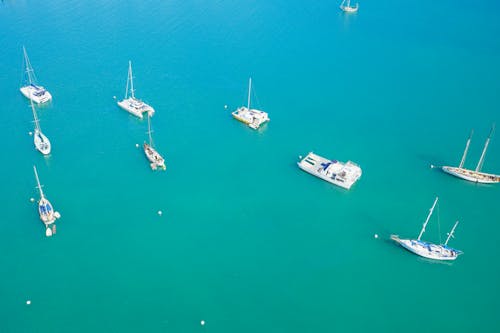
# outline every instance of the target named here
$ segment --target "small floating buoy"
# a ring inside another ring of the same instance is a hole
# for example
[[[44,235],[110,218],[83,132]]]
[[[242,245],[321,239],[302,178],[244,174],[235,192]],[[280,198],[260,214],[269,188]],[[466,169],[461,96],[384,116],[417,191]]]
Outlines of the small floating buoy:
[[[30,131],[29,134],[31,137],[33,133]]]
[[[137,149],[139,146],[139,144],[136,143],[135,146]]]
[[[376,240],[378,238],[378,234],[375,234],[374,237]]]
[[[61,216],[61,214],[60,213],[56,211],[55,213],[54,211],[54,215],[58,220]]]
[[[31,300],[27,300],[26,303],[28,305],[32,304],[31,303]]]
[[[224,108],[227,109],[229,107],[226,105],[224,105]]]
[[[160,215],[161,217],[163,213],[160,209],[158,212],[159,217]]]
[[[200,323],[203,327],[205,325],[205,321],[203,320],[202,319]]]
[[[299,159],[302,159],[302,155],[299,155]]]
[[[30,202],[34,202],[36,200],[34,198],[30,198]]]
[[[116,99],[116,96],[113,96],[113,99]]]

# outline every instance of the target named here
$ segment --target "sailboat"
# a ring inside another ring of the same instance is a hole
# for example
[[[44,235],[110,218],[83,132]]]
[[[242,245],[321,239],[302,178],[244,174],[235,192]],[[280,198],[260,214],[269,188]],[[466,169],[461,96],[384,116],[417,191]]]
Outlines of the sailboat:
[[[472,131],[467,141],[465,149],[460,163],[458,167],[444,166],[440,167],[443,171],[456,177],[464,179],[472,182],[481,183],[500,183],[500,175],[491,174],[482,172],[481,171],[483,165],[486,152],[495,127],[494,124],[491,129],[488,137],[486,141],[480,158],[475,170],[471,170],[463,168],[467,155],[469,147],[473,132]]]
[[[44,155],[46,155],[50,154],[51,150],[51,144],[48,138],[42,133],[36,111],[32,99],[30,99],[30,102],[33,114],[35,126],[34,131],[33,138],[34,136],[34,143],[37,150]]]
[[[150,117],[148,113],[148,129],[149,143],[144,142],[143,146],[145,154],[148,159],[151,163],[150,165],[153,170],[155,170],[158,168],[165,170],[166,168],[165,162],[163,157],[157,152],[153,145],[152,134],[151,136],[152,130],[151,132]]]
[[[135,97],[135,92],[133,84],[133,77],[132,70],[131,61],[129,61],[129,65],[125,96],[123,100],[116,103],[121,107],[121,108],[130,113],[142,119],[143,117],[143,113],[147,112],[148,116],[152,116],[154,114],[155,110],[149,105],[140,100]]]
[[[232,112],[233,117],[238,120],[246,124],[253,129],[258,129],[261,125],[270,120],[267,113],[263,111],[255,109],[250,109],[251,95],[252,80],[250,77],[249,80],[247,107],[243,106],[239,107],[236,111]]]
[[[33,69],[30,63],[25,47],[23,46],[24,59],[25,67],[25,72],[27,79],[24,86],[20,88],[21,93],[27,98],[37,103],[38,104],[45,103],[51,100],[52,98],[51,94],[43,87],[38,85],[36,81],[36,77]]]
[[[341,4],[340,5],[340,9],[345,12],[348,13],[353,13],[357,12],[359,7],[358,3],[357,2],[355,6],[351,6],[350,4],[350,0],[343,0]]]
[[[56,229],[54,225],[52,229],[51,226],[55,221],[56,219],[60,218],[60,214],[54,211],[53,207],[49,201],[44,195],[39,179],[36,167],[33,166],[36,179],[37,183],[37,187],[39,190],[40,198],[38,202],[38,210],[40,218],[46,227],[46,236],[48,237],[52,236],[54,230]]]
[[[448,247],[448,242],[453,235],[457,225],[459,224],[457,220],[443,245],[439,245],[427,242],[421,240],[431,216],[438,201],[438,197],[436,197],[417,239],[400,239],[398,235],[391,235],[391,239],[393,240],[409,251],[426,258],[438,260],[448,260],[446,261],[454,260],[463,252],[450,247]]]

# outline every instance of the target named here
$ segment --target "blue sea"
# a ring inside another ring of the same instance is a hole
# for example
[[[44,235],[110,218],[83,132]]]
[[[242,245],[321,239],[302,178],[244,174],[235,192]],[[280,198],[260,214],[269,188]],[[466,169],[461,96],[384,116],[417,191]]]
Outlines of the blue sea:
[[[465,167],[474,169],[492,124],[500,121],[500,2],[489,0],[472,3],[461,0],[362,1],[357,14],[342,14],[338,1],[258,0],[221,1],[3,0],[0,4],[0,141],[2,145],[0,200],[2,204],[0,244],[0,332],[301,332],[500,332],[500,185],[476,185],[444,174],[429,165],[458,165],[470,130],[475,129]],[[416,237],[436,196],[441,198],[422,239],[437,243],[444,240],[456,219],[460,222],[450,245],[465,252],[454,262],[445,264],[422,259],[393,244],[388,236]],[[133,117],[115,105],[124,96],[129,59],[133,66],[136,95],[157,109],[151,121],[156,148],[165,157],[168,170],[152,172],[140,146],[147,138],[147,120]],[[348,192],[307,174],[296,166],[299,157],[311,151],[328,158],[359,163],[363,177]],[[53,94],[53,102],[37,107],[41,127],[52,143],[52,154],[45,158],[34,149],[32,115],[28,100],[19,93],[23,74],[23,44],[39,81]],[[48,239],[31,198],[38,199],[32,165],[36,165],[45,194],[62,216],[57,222],[57,234]],[[231,118],[231,111],[246,103],[248,78],[253,80],[252,105],[269,113],[271,121],[258,132]],[[486,155],[483,171],[500,174],[500,133],[496,130]]]

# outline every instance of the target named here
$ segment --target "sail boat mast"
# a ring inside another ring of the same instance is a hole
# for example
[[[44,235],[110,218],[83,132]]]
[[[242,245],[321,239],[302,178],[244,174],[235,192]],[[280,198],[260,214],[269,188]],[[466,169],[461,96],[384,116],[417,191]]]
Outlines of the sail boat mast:
[[[130,84],[131,88],[130,89],[130,93],[132,98],[135,98],[134,94],[133,79],[132,69],[131,65],[131,61],[129,61],[129,72]]]
[[[252,80],[250,76],[249,80],[248,97],[247,105],[247,109],[250,110],[250,106],[251,94],[251,90]]]
[[[466,148],[465,149],[460,163],[459,168],[462,168],[465,162],[468,151],[470,144],[473,133],[473,130],[471,130],[471,132],[466,144]]]
[[[449,234],[448,235],[448,236],[445,243],[444,244],[445,247],[452,236],[453,237],[454,232],[457,225],[458,225],[459,221],[456,221],[456,222],[453,227]]]
[[[38,187],[37,185],[38,190],[39,189],[41,199],[42,198],[44,198],[44,195],[42,190],[42,186],[41,186],[37,172],[37,170],[35,166],[33,166],[36,179]]]
[[[33,84],[34,82],[32,75],[34,75],[34,73],[29,60],[25,47],[23,45],[23,50],[25,61],[26,68],[26,72],[28,76],[29,85]]]
[[[417,239],[418,240],[420,240],[421,237],[425,231],[426,226],[429,221],[430,218],[436,205],[438,201],[438,197],[437,196],[433,204],[425,221],[422,228],[420,233]]]
[[[481,169],[484,162],[484,158],[490,141],[491,137],[495,127],[495,124],[493,124],[488,137],[486,141],[479,161],[477,166],[475,170],[476,172],[480,172]]]

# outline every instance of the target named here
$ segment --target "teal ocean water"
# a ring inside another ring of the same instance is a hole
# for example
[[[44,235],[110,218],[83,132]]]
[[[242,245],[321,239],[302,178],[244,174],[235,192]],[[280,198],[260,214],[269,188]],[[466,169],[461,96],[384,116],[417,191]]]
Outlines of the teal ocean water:
[[[475,130],[466,166],[474,169],[492,122],[500,121],[500,3],[490,0],[477,2],[416,0],[362,1],[357,15],[343,15],[336,1],[257,0],[223,1],[63,1],[5,0],[0,3],[0,138],[2,145],[0,201],[2,205],[0,253],[0,332],[279,332],[500,332],[500,309],[500,186],[471,184],[429,168],[430,163],[458,165],[470,130]],[[436,194],[441,200],[423,238],[438,243],[458,218],[461,222],[451,245],[466,252],[457,261],[447,265],[424,260],[390,243],[389,234],[416,237]],[[112,96],[122,97],[125,90],[128,59],[133,62],[136,94],[157,109],[152,121],[157,149],[166,157],[167,172],[152,172],[139,145],[146,139],[147,123],[119,109]],[[20,93],[24,44],[40,83],[50,90],[54,101],[38,109],[42,129],[54,144],[51,156],[45,158],[35,151],[29,132],[34,128],[28,101]],[[299,156],[311,151],[336,160],[353,160],[363,167],[363,178],[348,192],[302,172],[296,165]],[[31,198],[37,198],[32,166],[36,164],[47,196],[62,215],[55,236],[47,239]],[[230,112],[246,102],[248,76],[253,76],[255,106],[268,112],[272,121],[257,133],[231,118]],[[483,170],[500,174],[500,133],[490,143]]]

